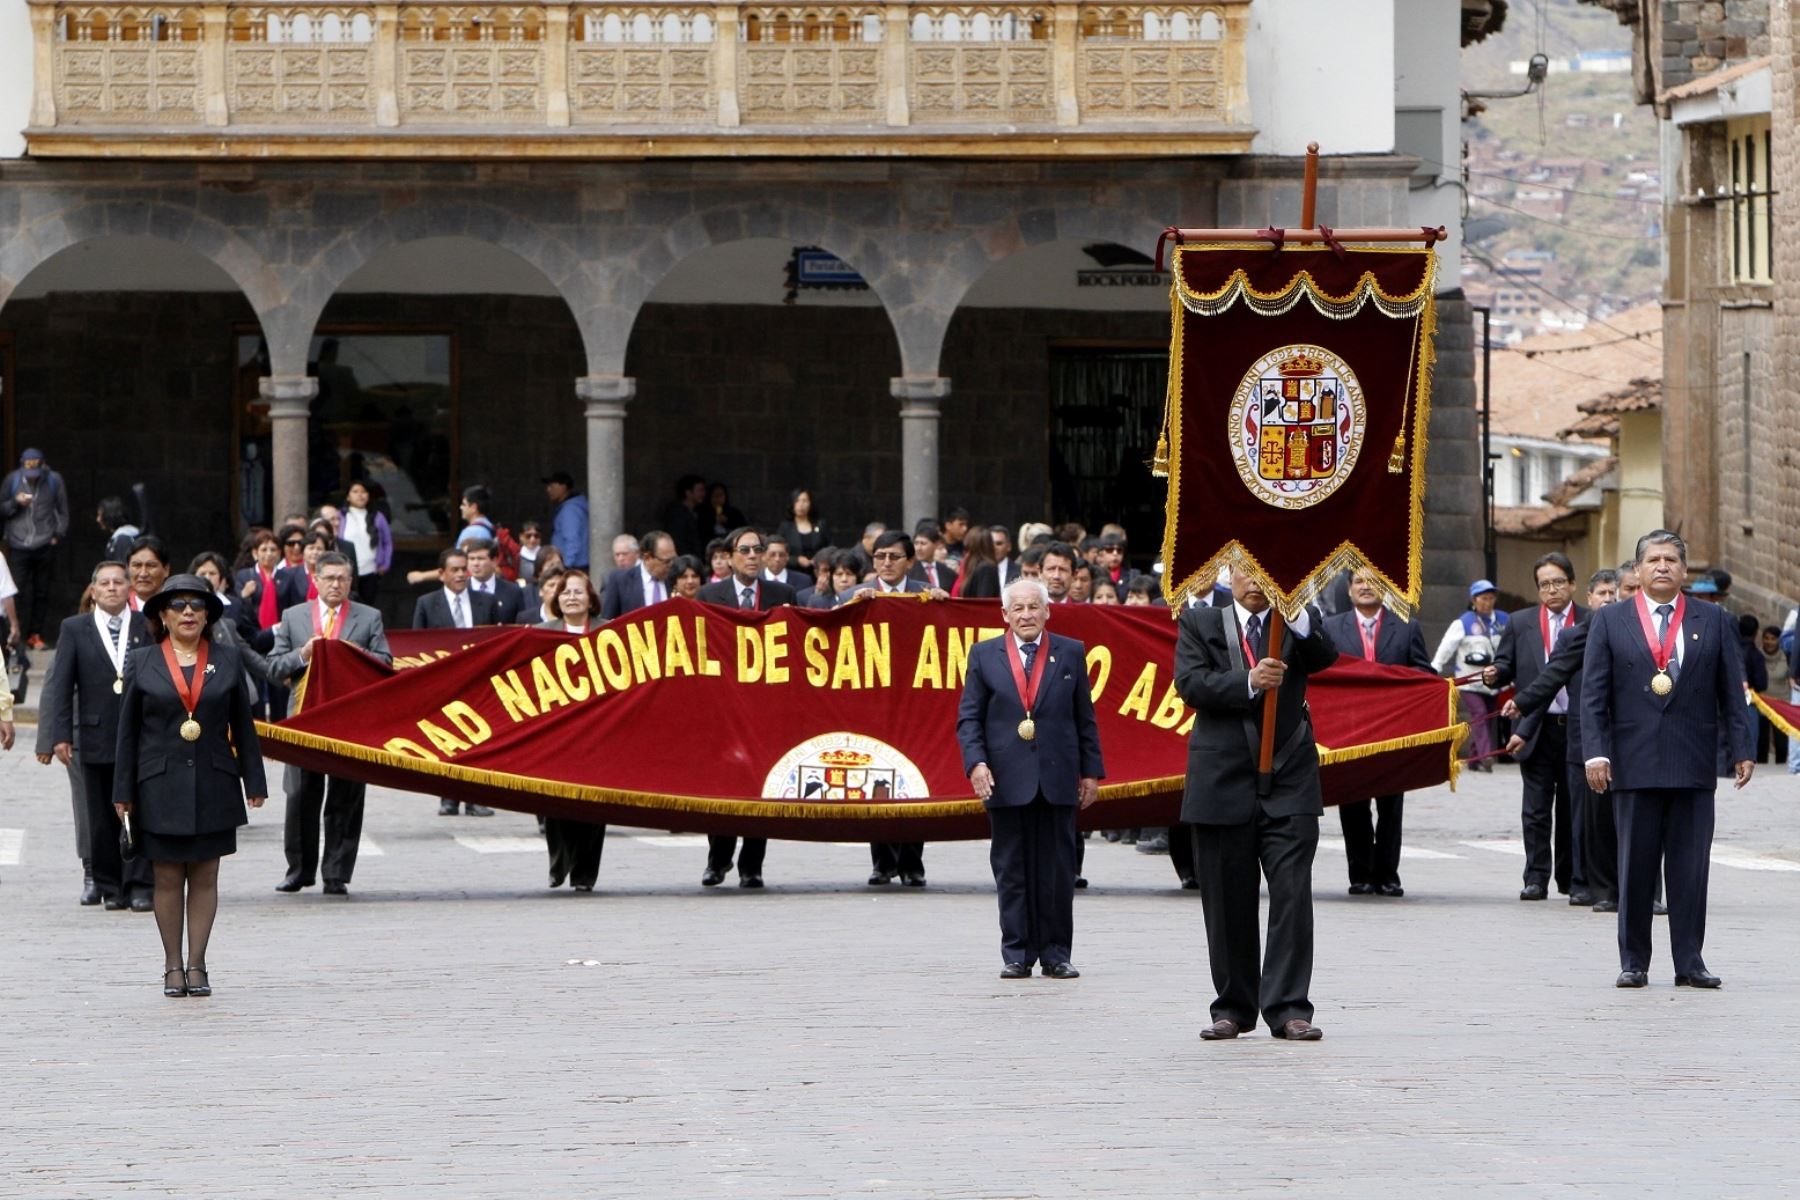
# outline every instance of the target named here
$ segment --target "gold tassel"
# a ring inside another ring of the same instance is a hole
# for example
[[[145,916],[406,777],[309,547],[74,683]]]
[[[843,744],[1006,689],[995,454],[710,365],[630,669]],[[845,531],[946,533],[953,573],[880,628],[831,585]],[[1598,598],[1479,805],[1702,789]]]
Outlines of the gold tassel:
[[[1166,427],[1160,435],[1151,464],[1151,473],[1154,478],[1165,479],[1169,476],[1169,445]]]
[[[1404,451],[1405,443],[1405,435],[1403,430],[1396,438],[1387,466],[1388,473],[1397,475],[1403,473],[1405,457]]]

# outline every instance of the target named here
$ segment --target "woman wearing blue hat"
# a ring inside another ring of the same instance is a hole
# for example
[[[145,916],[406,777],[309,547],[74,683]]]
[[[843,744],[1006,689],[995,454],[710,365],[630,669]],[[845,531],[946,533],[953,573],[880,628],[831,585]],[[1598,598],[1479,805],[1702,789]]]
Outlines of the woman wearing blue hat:
[[[1458,685],[1470,727],[1469,764],[1474,770],[1491,771],[1494,733],[1490,719],[1495,691],[1481,682],[1482,669],[1494,663],[1496,651],[1509,619],[1506,611],[1497,611],[1498,591],[1492,580],[1480,579],[1470,585],[1468,609],[1449,625],[1433,658],[1433,668],[1442,674],[1451,665],[1450,678],[1462,681]]]
[[[237,648],[207,636],[224,611],[219,597],[205,580],[192,574],[171,577],[143,607],[155,640],[127,657],[114,782],[114,802],[133,833],[136,851],[152,861],[154,876],[153,906],[165,953],[164,994],[171,997],[211,995],[205,952],[217,911],[219,859],[236,851],[236,828],[248,822],[244,806],[260,807],[268,793],[251,708],[253,701]],[[184,914],[188,945],[183,958]]]

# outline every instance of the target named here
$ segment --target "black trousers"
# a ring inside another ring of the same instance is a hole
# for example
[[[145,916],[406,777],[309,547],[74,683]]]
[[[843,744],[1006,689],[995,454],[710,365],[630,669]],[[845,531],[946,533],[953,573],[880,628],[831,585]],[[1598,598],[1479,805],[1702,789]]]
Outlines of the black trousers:
[[[1246,1030],[1254,1027],[1259,1011],[1272,1030],[1295,1018],[1310,1020],[1314,1011],[1308,996],[1313,963],[1313,923],[1311,873],[1319,836],[1319,818],[1315,816],[1259,817],[1236,826],[1195,825],[1193,835],[1212,976],[1217,996],[1210,1009],[1213,1020],[1230,1019]],[[1269,911],[1266,951],[1259,936],[1259,874],[1268,881]]]
[[[1612,797],[1593,793],[1587,784],[1584,763],[1570,761],[1567,765],[1568,785],[1580,818],[1579,857],[1586,888],[1598,899],[1617,899],[1619,894],[1618,837],[1614,817]]]
[[[723,875],[731,869],[739,840],[733,836],[709,835],[708,868]],[[767,838],[743,838],[742,854],[737,857],[737,868],[740,876],[761,876],[767,845]]]
[[[17,605],[21,627],[21,641],[32,636],[42,636],[53,576],[57,546],[45,545],[31,549],[9,548],[10,564],[21,594]]]
[[[1714,791],[1661,789],[1616,792],[1614,806],[1618,837],[1620,899],[1618,929],[1621,970],[1648,970],[1652,951],[1653,898],[1660,858],[1666,882],[1670,942],[1676,974],[1690,975],[1705,971],[1703,951],[1715,801]]]
[[[887,875],[925,875],[922,857],[924,842],[899,842],[895,843],[870,843],[870,850],[873,869]]]
[[[990,859],[998,898],[1003,963],[1058,965],[1069,961],[1072,947],[1074,882],[1080,837],[1077,831],[1077,805],[1052,805],[1040,794],[1025,806],[992,806],[987,809],[991,832]]]
[[[1789,745],[1787,736],[1777,731],[1766,715],[1759,711],[1755,714],[1756,728],[1756,749],[1754,760],[1758,765],[1769,763],[1771,756],[1776,764],[1786,764],[1788,760]]]
[[[562,818],[546,817],[543,823],[551,877],[558,884],[566,877],[573,886],[591,888],[596,884],[602,858],[606,831],[606,824]]]
[[[1345,845],[1350,884],[1400,884],[1399,867],[1402,840],[1403,795],[1390,795],[1337,806]]]
[[[358,854],[367,785],[311,771],[290,769],[287,774],[288,787],[284,825],[284,845],[289,880],[311,886],[321,874],[326,882],[350,883]],[[321,827],[324,841],[324,855],[320,856]]]
[[[1571,835],[1572,803],[1566,766],[1566,717],[1546,715],[1530,757],[1520,762],[1523,780],[1522,829],[1526,860],[1523,876],[1525,884],[1537,883],[1548,887],[1553,877],[1558,890],[1567,894],[1572,884]]]
[[[129,862],[122,860],[119,849],[119,839],[122,823],[113,804],[114,764],[82,761],[80,765],[88,835],[86,854],[94,879],[104,898],[128,899],[133,892],[149,893],[153,887],[153,872],[147,857],[140,853]]]
[[[1169,857],[1178,879],[1184,882],[1196,878],[1195,869],[1195,853],[1191,826],[1179,822],[1168,827]]]

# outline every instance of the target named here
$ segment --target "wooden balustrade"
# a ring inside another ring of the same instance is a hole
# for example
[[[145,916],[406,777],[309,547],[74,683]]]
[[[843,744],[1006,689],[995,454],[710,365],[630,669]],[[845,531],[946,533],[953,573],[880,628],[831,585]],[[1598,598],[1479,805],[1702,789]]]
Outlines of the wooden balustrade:
[[[319,0],[192,0],[186,3],[76,3],[30,0],[35,42],[33,153],[130,155],[483,154],[1015,154],[1030,155],[1246,150],[1251,134],[1243,48],[1250,0],[1198,0],[1191,4],[854,2],[789,4],[702,0],[634,4],[555,0],[525,4]]]

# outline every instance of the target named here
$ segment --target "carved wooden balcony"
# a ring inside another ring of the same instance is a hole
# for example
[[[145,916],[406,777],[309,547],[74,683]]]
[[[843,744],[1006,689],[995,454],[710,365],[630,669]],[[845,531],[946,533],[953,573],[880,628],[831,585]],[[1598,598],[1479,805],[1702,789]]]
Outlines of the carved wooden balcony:
[[[246,2],[84,3],[32,0],[35,85],[30,147],[33,155],[136,157],[510,157],[955,156],[988,157],[1129,156],[1246,151],[1252,137],[1243,47],[1250,0],[1117,4],[1052,3],[634,4],[559,0],[535,4]]]

